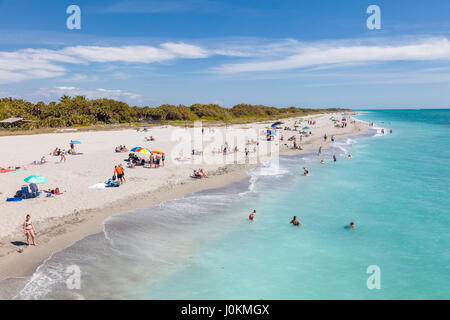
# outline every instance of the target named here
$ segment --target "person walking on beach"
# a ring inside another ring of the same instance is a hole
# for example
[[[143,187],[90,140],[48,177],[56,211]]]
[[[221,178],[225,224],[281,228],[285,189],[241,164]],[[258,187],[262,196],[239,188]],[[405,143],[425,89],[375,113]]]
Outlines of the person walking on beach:
[[[320,156],[322,152],[322,146],[320,146],[318,152],[318,156]]]
[[[290,223],[294,225],[295,226],[302,226],[301,222],[298,220],[296,216],[294,216]]]
[[[123,184],[123,169],[119,166],[115,166],[114,173],[115,176],[117,173],[117,179],[119,180],[120,184]]]
[[[36,246],[35,237],[36,232],[33,224],[31,220],[31,218],[29,214],[26,217],[26,219],[23,226],[25,235],[26,235],[27,240],[27,244],[29,247],[30,243],[30,238],[31,236],[33,246]]]
[[[125,174],[125,170],[122,165],[123,164],[119,164],[120,169],[122,169],[122,177],[125,184],[126,182]]]
[[[60,162],[63,162],[64,160],[64,164],[66,162],[65,151],[66,150],[64,150],[60,152]]]
[[[249,215],[249,220],[252,221],[253,221],[256,214],[256,210],[252,210],[254,211]]]
[[[327,134],[325,133],[324,137],[324,141],[328,140],[327,139]]]

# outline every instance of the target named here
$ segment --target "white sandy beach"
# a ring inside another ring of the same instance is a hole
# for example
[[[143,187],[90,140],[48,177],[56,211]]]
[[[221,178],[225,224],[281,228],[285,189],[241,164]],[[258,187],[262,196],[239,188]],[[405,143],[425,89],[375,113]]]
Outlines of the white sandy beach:
[[[368,128],[360,122],[351,123],[345,128],[336,128],[330,120],[331,113],[309,117],[317,123],[309,127],[313,135],[300,141],[298,132],[279,130],[277,137],[284,136],[284,141],[266,142],[262,133],[259,148],[264,151],[256,162],[255,154],[250,155],[250,163],[245,162],[244,145],[238,145],[239,151],[235,154],[227,156],[226,164],[222,155],[211,156],[213,147],[220,147],[221,143],[203,140],[196,149],[204,151],[204,155],[209,157],[208,163],[201,162],[201,156],[191,156],[190,149],[180,152],[179,138],[192,135],[194,128],[185,129],[171,126],[151,127],[148,132],[139,132],[132,130],[74,132],[0,137],[0,167],[26,165],[39,160],[45,155],[48,162],[43,165],[29,165],[25,171],[0,173],[0,278],[29,276],[40,263],[54,252],[66,247],[88,235],[102,230],[102,222],[109,216],[129,210],[147,207],[170,199],[179,198],[186,194],[210,188],[217,188],[245,178],[245,171],[252,167],[270,159],[271,155],[265,154],[269,143],[283,154],[307,153],[329,145],[331,136],[341,137],[363,133]],[[125,160],[129,153],[117,153],[113,150],[119,145],[124,145],[130,149],[137,146],[164,151],[167,157],[165,167],[127,169]],[[48,182],[39,186],[40,190],[59,187],[63,195],[47,197],[43,193],[40,197],[16,202],[6,202],[6,197],[13,197],[24,183],[24,178],[37,173],[47,178]],[[120,163],[125,167],[126,183],[118,188],[91,189],[88,187],[104,182],[113,175],[114,166]],[[36,228],[38,247],[24,247],[24,251],[19,254],[18,249],[25,241],[22,226],[26,214],[30,214]],[[67,155],[67,161],[61,163],[59,157],[49,155],[55,148],[68,149],[70,140],[78,140],[83,143],[75,146],[80,155]],[[274,121],[263,123],[229,126],[226,132],[241,135],[240,129],[247,129],[264,133],[264,128]],[[193,179],[189,177],[195,169],[202,168],[210,175],[208,179]],[[297,136],[297,142],[303,147],[302,151],[288,149],[293,143],[286,140],[293,135]],[[282,120],[285,126],[292,127],[296,118]],[[182,163],[172,160],[182,154],[188,160]],[[155,141],[147,142],[144,137],[154,136]],[[226,128],[216,127],[215,134]],[[334,114],[337,119],[342,119],[342,114]],[[232,149],[236,142],[228,141]],[[212,132],[206,127],[205,136]],[[323,137],[326,132],[328,139],[325,143]]]

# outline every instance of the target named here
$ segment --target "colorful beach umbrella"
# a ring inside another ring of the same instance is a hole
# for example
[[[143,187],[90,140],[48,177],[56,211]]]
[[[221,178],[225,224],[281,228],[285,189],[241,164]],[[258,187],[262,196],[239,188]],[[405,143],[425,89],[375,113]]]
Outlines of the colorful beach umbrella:
[[[25,182],[30,183],[40,184],[48,182],[48,179],[40,175],[31,175],[24,179]]]
[[[130,150],[132,152],[138,152],[136,151],[143,148],[141,147],[135,147]]]
[[[149,155],[153,153],[149,150],[145,148],[139,148],[139,149],[135,151],[137,153]]]
[[[273,135],[277,135],[277,133],[273,130],[268,130],[269,133]]]
[[[152,153],[159,154],[163,154],[163,152],[159,150],[153,150]]]

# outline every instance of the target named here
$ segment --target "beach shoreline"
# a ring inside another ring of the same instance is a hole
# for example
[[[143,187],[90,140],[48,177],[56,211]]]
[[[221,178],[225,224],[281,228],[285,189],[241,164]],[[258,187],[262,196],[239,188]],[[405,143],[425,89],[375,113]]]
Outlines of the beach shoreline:
[[[36,223],[37,231],[38,246],[26,249],[22,253],[18,253],[17,246],[11,245],[15,240],[24,238],[23,232],[13,233],[0,239],[0,280],[15,278],[21,278],[26,279],[32,275],[38,266],[55,253],[68,247],[87,236],[98,233],[103,231],[104,221],[111,216],[139,209],[152,207],[166,201],[182,198],[187,195],[209,189],[217,189],[248,178],[247,170],[263,164],[231,164],[220,166],[214,170],[208,170],[209,178],[199,180],[187,178],[181,180],[176,183],[160,187],[149,195],[148,190],[132,194],[115,201],[110,202],[103,206],[93,209],[82,210],[63,216],[63,223],[60,217],[47,218]],[[302,144],[303,150],[280,150],[280,155],[288,155],[307,154],[313,152],[320,145],[325,149],[330,146],[330,142],[322,142],[322,135],[316,135],[315,138]],[[365,133],[368,129],[367,125],[357,121],[351,129],[344,132],[335,132],[329,128],[329,136],[336,135],[336,140]],[[329,114],[319,116],[327,118]]]

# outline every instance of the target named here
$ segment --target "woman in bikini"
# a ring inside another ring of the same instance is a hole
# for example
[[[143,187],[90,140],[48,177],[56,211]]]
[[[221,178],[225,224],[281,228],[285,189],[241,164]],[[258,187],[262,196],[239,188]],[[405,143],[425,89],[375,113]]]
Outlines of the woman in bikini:
[[[23,226],[24,228],[24,232],[26,236],[28,247],[30,244],[30,235],[32,239],[32,244],[36,246],[35,237],[36,232],[33,224],[31,220],[31,219],[30,215],[27,215]]]

